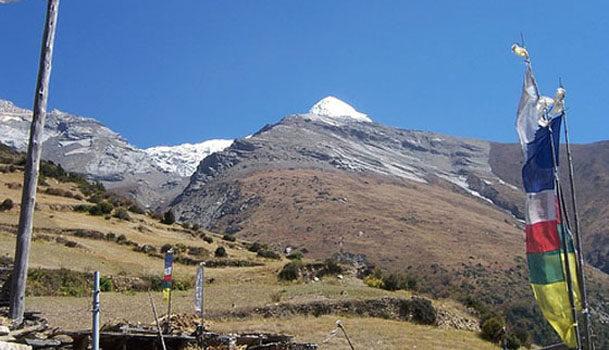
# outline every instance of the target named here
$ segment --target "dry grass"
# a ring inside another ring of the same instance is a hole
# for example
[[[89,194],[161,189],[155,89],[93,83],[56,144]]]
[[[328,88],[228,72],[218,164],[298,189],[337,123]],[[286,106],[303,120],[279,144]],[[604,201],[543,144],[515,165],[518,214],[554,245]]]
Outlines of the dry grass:
[[[101,216],[93,216],[72,211],[71,206],[90,203],[70,198],[48,195],[39,190],[37,197],[37,210],[34,217],[34,231],[55,234],[62,230],[77,229],[125,235],[127,239],[140,244],[150,244],[158,248],[167,243],[176,244],[180,243],[187,246],[202,247],[213,253],[218,246],[225,246],[231,259],[259,260],[254,253],[249,252],[238,242],[234,245],[221,240],[221,236],[206,232],[214,238],[214,243],[208,243],[184,230],[177,224],[169,226],[161,224],[148,216],[130,213],[133,220],[129,222],[114,218],[106,219]],[[162,260],[133,251],[130,247],[108,242],[75,237],[66,237],[78,243],[83,247],[69,248],[53,242],[33,241],[30,257],[30,266],[53,268],[63,267],[80,271],[90,271],[99,270],[103,274],[111,274],[124,273],[130,275],[157,273],[162,267]],[[17,228],[21,189],[7,187],[8,183],[22,183],[22,171],[13,173],[0,174],[0,201],[10,197],[16,204],[12,210],[0,213],[0,223]],[[0,230],[0,255],[12,257],[14,253],[14,235]],[[53,179],[46,179],[51,187],[64,189],[79,194],[78,188],[74,184],[60,183]],[[176,275],[192,275],[197,267],[191,266],[180,266],[176,271]]]
[[[436,327],[417,325],[396,321],[371,318],[362,318],[342,317],[341,320],[350,338],[356,349],[417,349],[421,350],[432,349],[452,349],[456,350],[487,349],[497,349],[499,348],[480,339],[474,334],[470,332],[440,329]],[[350,349],[342,333],[338,334],[326,343],[322,343],[336,327],[337,316],[322,316],[320,317],[297,317],[286,319],[274,319],[254,318],[246,320],[219,322],[212,323],[211,329],[223,332],[276,332],[295,335],[297,341],[319,343],[319,350],[346,350]]]

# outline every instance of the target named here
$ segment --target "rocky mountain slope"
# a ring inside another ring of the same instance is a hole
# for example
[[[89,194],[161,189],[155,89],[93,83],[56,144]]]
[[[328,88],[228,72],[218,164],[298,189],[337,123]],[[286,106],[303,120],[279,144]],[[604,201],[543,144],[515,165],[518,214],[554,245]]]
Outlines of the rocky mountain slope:
[[[297,168],[345,172],[352,175],[363,174],[382,177],[388,181],[407,181],[420,184],[430,184],[440,181],[451,185],[459,192],[473,198],[482,199],[496,204],[517,216],[521,216],[521,209],[507,199],[518,195],[519,189],[506,183],[493,173],[489,161],[491,144],[486,141],[460,138],[427,132],[397,129],[373,122],[364,114],[345,107],[345,103],[330,96],[316,104],[309,113],[289,116],[274,125],[267,125],[250,138],[238,140],[230,147],[203,160],[184,192],[172,204],[183,220],[195,221],[207,226],[213,226],[215,221],[226,214],[226,205],[231,206],[231,195],[236,189],[214,193],[217,184],[240,178],[259,171],[296,169]]]
[[[230,145],[231,140],[213,140],[198,144],[188,144],[172,147],[164,146],[142,150],[128,143],[122,136],[95,120],[54,110],[47,115],[44,135],[43,158],[60,164],[67,170],[87,175],[90,179],[100,181],[108,188],[131,195],[143,204],[152,207],[162,206],[166,202],[181,193],[196,165],[209,154]],[[31,117],[31,111],[20,108],[8,101],[0,100],[0,142],[23,152],[27,150]]]

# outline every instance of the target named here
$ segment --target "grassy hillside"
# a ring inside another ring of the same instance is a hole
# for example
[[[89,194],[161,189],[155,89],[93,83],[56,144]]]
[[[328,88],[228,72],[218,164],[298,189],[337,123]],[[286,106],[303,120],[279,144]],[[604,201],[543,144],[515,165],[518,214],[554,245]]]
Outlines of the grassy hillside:
[[[175,224],[161,224],[156,216],[128,212],[128,218],[115,216],[119,211],[130,206],[103,194],[84,191],[81,182],[46,176],[41,182],[35,214],[35,224],[30,261],[30,273],[26,306],[28,310],[41,311],[53,325],[73,329],[87,328],[90,320],[90,298],[86,295],[90,285],[90,273],[99,269],[104,279],[112,282],[111,292],[102,293],[102,323],[125,319],[134,322],[153,322],[147,295],[138,284],[161,275],[163,262],[161,248],[169,243],[180,251],[174,277],[187,289],[174,292],[174,312],[192,312],[193,290],[188,288],[192,283],[197,261],[204,260],[211,264],[258,265],[252,266],[207,268],[205,302],[209,328],[219,331],[258,331],[283,332],[296,335],[297,340],[320,343],[322,349],[341,349],[347,346],[343,338],[337,336],[323,343],[335,326],[335,320],[342,319],[357,348],[375,348],[379,346],[388,349],[419,348],[432,349],[491,349],[496,347],[478,337],[476,318],[468,314],[464,306],[449,300],[433,301],[444,320],[441,326],[428,326],[393,320],[368,317],[364,314],[341,314],[316,317],[297,314],[264,318],[248,312],[261,307],[285,304],[301,305],[311,302],[329,303],[350,300],[373,300],[386,296],[408,298],[412,294],[408,291],[390,291],[369,287],[355,275],[355,270],[345,271],[342,280],[332,275],[317,281],[309,279],[282,283],[276,275],[289,260],[264,258],[248,250],[249,242],[225,240],[221,235]],[[7,161],[14,164],[12,168],[0,173],[0,201],[11,199],[13,206],[0,212],[0,254],[5,262],[12,260],[18,218],[19,202],[23,172],[19,165],[19,156]],[[110,213],[98,215],[73,210],[78,207],[94,205],[105,201],[117,204]],[[155,303],[162,311],[165,307],[159,292],[154,292]],[[229,256],[216,258],[213,253],[222,246]],[[55,291],[47,287],[59,283]]]

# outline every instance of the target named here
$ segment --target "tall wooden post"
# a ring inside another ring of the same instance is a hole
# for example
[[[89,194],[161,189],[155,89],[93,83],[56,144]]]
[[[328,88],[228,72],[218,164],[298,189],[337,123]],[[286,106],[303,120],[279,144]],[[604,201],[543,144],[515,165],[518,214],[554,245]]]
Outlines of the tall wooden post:
[[[27,156],[18,230],[12,279],[9,317],[19,323],[22,322],[25,308],[24,299],[28,266],[28,262],[35,203],[43,138],[42,137],[46,113],[55,32],[58,13],[59,0],[48,0],[46,21],[43,35],[38,75]]]

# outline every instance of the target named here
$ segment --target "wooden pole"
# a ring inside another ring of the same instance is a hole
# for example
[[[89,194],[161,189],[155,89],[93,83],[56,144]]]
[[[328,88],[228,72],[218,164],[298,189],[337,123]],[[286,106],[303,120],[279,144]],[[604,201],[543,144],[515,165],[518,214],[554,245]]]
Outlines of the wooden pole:
[[[337,325],[342,331],[351,349],[351,350],[355,350],[355,349],[349,338],[343,325],[342,324],[341,320],[337,321]]]
[[[163,350],[166,350],[166,346],[164,340],[163,334],[161,328],[155,306],[151,295],[150,290],[148,290],[148,295],[154,317],[155,319],[157,330],[160,340],[161,345]]]
[[[43,35],[38,76],[36,88],[30,136],[25,167],[25,173],[15,254],[11,288],[9,317],[18,323],[22,322],[25,308],[24,299],[28,266],[29,252],[37,187],[42,146],[47,103],[56,25],[58,14],[59,0],[48,0],[46,20]]]
[[[567,227],[565,224],[566,208],[561,204],[559,199],[558,212],[557,215],[559,215],[561,219],[559,225],[561,225],[563,234],[562,241],[563,257],[568,294],[568,298],[570,303],[572,316],[574,324],[574,329],[576,337],[576,349],[581,350],[581,338],[580,329],[578,323],[577,312],[574,298],[573,283],[571,273],[570,262],[568,256],[567,231]],[[561,187],[559,174],[557,153],[556,152],[554,138],[554,133],[552,127],[552,119],[549,120],[548,128],[553,164],[553,170],[556,193],[560,200],[561,196]]]
[[[579,221],[576,197],[576,191],[574,181],[574,173],[572,161],[572,155],[570,145],[566,110],[563,115],[563,119],[568,168],[569,172],[569,179],[572,205],[574,217],[575,238],[575,242],[577,250],[578,268],[578,278],[580,285],[580,291],[583,310],[583,320],[586,337],[586,350],[594,350],[595,346],[592,340],[589,307],[587,299],[587,292],[584,267],[585,266]]]

